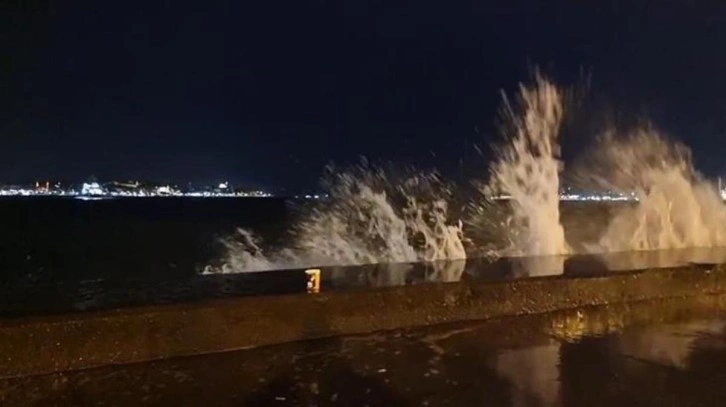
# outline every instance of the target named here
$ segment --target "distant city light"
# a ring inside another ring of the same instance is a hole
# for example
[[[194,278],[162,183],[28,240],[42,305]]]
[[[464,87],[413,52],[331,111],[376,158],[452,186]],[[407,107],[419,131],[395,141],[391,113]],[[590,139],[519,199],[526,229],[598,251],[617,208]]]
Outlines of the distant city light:
[[[89,196],[101,196],[105,194],[105,192],[97,182],[93,182],[89,183],[83,183],[80,195]]]
[[[159,195],[170,195],[175,194],[173,193],[177,191],[174,191],[170,188],[172,187],[166,186],[161,186],[156,189],[156,193]]]
[[[231,198],[238,197],[272,197],[270,193],[261,190],[241,191],[234,191],[226,181],[217,187],[201,187],[201,189],[184,191],[170,185],[143,186],[138,182],[112,182],[105,184],[94,182],[86,182],[81,184],[80,189],[64,188],[58,182],[52,185],[48,182],[36,182],[29,186],[0,186],[0,196],[68,196],[88,200],[122,197],[199,197],[206,198],[227,197]]]

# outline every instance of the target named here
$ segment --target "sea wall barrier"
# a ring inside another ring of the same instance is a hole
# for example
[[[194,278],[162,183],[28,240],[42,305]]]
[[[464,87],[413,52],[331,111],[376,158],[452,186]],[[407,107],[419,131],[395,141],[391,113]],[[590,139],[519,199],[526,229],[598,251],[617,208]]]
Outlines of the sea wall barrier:
[[[481,320],[507,316],[528,315],[573,308],[648,300],[691,297],[703,295],[726,294],[726,267],[721,265],[695,266],[695,265],[594,277],[544,277],[495,282],[473,281],[427,284],[360,290],[326,292],[324,279],[319,293],[225,299],[191,304],[165,305],[40,317],[7,319],[0,321],[0,377],[6,378],[75,370],[114,364],[134,363],[167,358],[225,351],[294,341],[454,322]]]

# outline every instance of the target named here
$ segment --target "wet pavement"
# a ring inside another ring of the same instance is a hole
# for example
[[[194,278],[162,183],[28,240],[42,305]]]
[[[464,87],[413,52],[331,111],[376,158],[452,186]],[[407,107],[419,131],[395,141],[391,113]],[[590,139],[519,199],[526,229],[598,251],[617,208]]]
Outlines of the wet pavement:
[[[208,355],[0,381],[0,402],[4,405],[184,405],[419,406],[598,406],[633,405],[656,406],[722,406],[726,396],[726,297],[703,297],[697,298],[605,306],[494,320],[475,324],[451,325],[301,342]]]
[[[726,263],[726,247],[611,253],[597,255],[549,256],[449,261],[351,266],[322,267],[322,287],[323,291],[352,290],[431,283],[470,281],[502,282],[517,279],[549,277],[554,278],[584,278],[651,269],[686,266],[693,264],[705,265]],[[188,303],[223,298],[304,293],[307,289],[307,277],[304,269],[296,269],[222,275],[196,275],[182,278],[106,279],[58,282],[54,284],[0,285],[0,318],[7,318],[59,314],[72,312],[167,304]]]

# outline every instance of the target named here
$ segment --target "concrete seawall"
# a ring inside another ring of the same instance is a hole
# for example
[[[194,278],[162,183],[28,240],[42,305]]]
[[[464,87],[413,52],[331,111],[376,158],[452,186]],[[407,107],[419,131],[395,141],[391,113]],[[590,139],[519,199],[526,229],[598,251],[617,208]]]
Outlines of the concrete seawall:
[[[482,320],[506,316],[525,315],[589,306],[657,299],[682,298],[711,294],[726,294],[726,267],[721,265],[668,268],[587,278],[544,277],[500,282],[465,282],[426,284],[366,290],[324,292],[314,295],[289,295],[217,300],[204,303],[132,308],[119,310],[0,321],[0,377],[15,377],[215,352],[301,340],[462,321]]]

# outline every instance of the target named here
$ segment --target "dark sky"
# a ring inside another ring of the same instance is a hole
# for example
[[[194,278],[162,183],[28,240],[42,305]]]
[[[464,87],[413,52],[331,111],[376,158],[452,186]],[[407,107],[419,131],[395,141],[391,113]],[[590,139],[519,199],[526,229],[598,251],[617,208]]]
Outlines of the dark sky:
[[[583,71],[592,74],[592,93],[612,111],[627,115],[647,114],[656,124],[692,145],[700,168],[710,174],[726,172],[726,2],[720,1],[409,1],[182,1],[62,1],[54,2],[5,0],[0,7],[0,182],[41,178],[83,179],[92,174],[102,179],[125,178],[203,182],[228,179],[234,183],[270,187],[313,186],[325,163],[355,163],[359,156],[425,167],[435,165],[446,173],[456,173],[463,158],[467,169],[477,160],[472,143],[486,144],[492,132],[500,89],[513,90],[535,63],[560,82],[575,83]]]

